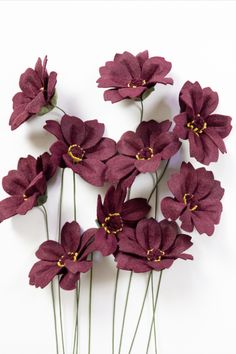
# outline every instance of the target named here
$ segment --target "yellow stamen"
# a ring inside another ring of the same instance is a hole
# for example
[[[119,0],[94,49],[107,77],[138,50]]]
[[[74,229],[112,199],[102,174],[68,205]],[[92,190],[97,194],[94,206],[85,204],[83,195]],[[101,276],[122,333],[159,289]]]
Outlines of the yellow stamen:
[[[81,149],[83,151],[79,145],[75,144],[71,145],[70,145],[67,152],[69,156],[73,159],[73,161],[77,163],[81,161],[82,161],[83,157],[85,152],[82,153],[82,157],[78,157],[73,155],[72,150],[73,148],[77,147]]]
[[[142,150],[136,154],[136,159],[139,160],[149,160],[154,156],[153,149],[150,147],[148,147],[147,150],[149,151],[150,155],[150,157],[146,158],[140,156],[140,155],[142,152]]]
[[[120,213],[116,212],[114,213],[109,213],[107,217],[106,217],[104,221],[106,221],[100,225],[104,228],[104,229],[106,232],[106,233],[110,234],[111,232],[109,229],[109,228],[106,224],[111,218],[112,217],[116,216],[120,216]],[[123,230],[123,227],[120,228],[116,230],[112,231],[113,234],[117,234],[119,232]]]
[[[191,211],[195,211],[198,207],[198,205],[196,205],[189,210]]]

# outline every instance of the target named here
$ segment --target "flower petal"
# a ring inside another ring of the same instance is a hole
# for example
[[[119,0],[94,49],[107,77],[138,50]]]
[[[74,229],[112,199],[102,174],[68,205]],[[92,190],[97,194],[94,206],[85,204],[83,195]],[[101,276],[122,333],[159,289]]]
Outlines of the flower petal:
[[[148,172],[152,173],[156,171],[158,168],[160,164],[161,160],[161,155],[159,154],[157,154],[148,160],[136,160],[135,162],[135,166],[139,172],[144,173]]]
[[[63,275],[62,276],[59,282],[60,287],[65,290],[74,290],[76,287],[76,285],[80,278],[80,273],[72,274],[74,273],[68,272]]]
[[[86,150],[86,157],[90,159],[95,159],[100,161],[104,161],[110,158],[116,154],[116,145],[115,141],[109,138],[102,138],[96,145],[88,150]]]
[[[39,249],[35,253],[37,257],[41,260],[48,261],[52,261],[56,262],[65,254],[65,250],[64,249],[58,242],[51,240],[47,240],[40,245]]]
[[[24,202],[23,196],[12,196],[0,201],[0,222],[4,221],[4,220],[9,218],[17,214],[17,210],[20,205]]]
[[[53,120],[48,120],[47,119],[46,124],[43,128],[48,131],[48,132],[52,134],[59,140],[64,142],[64,138],[61,130],[61,126],[57,121]]]
[[[147,250],[154,249],[158,249],[161,243],[161,231],[160,227],[158,223],[155,219],[151,218],[149,219],[144,219],[140,221],[137,225],[136,230],[136,238],[138,242],[146,252],[145,253],[145,257],[146,255]]]
[[[115,235],[113,234],[108,234],[108,236],[103,228],[99,228],[95,235],[95,241],[96,249],[101,252],[103,256],[107,256],[114,253],[117,249],[117,240]]]
[[[65,139],[69,145],[75,144],[80,145],[84,142],[85,136],[85,125],[82,121],[82,120],[76,117],[67,115],[64,115],[61,120],[61,127],[62,133]]]
[[[127,156],[115,156],[107,161],[106,165],[107,167],[106,175],[106,179],[111,183],[115,183],[120,181],[123,178],[127,176],[135,170],[134,162],[137,160]]]
[[[67,253],[70,252],[75,252],[78,250],[81,240],[81,236],[80,225],[75,221],[74,221],[70,223],[68,222],[66,222],[62,228],[61,233],[61,244]]]
[[[131,131],[127,131],[127,132],[123,134],[120,140],[117,145],[118,151],[121,155],[122,154],[135,157],[138,152],[143,148],[144,148],[144,145],[140,137],[137,136],[137,134]]]
[[[184,203],[179,202],[174,199],[170,197],[165,197],[161,202],[161,210],[164,217],[168,219],[175,220],[180,216],[183,211],[185,207]]]
[[[96,120],[91,120],[84,122],[85,126],[85,138],[83,142],[82,147],[84,149],[88,149],[93,147],[101,140],[104,133],[105,127],[106,126],[102,123],[100,123],[95,119]]]
[[[122,219],[127,222],[132,221],[137,221],[141,219],[147,215],[151,208],[148,203],[146,199],[142,198],[135,198],[125,202],[122,209],[121,214]]]
[[[30,285],[35,285],[35,287],[39,287],[43,288],[49,284],[52,280],[61,270],[54,262],[41,261],[37,261],[39,262],[35,263],[31,270],[29,274],[30,282],[29,280]]]
[[[148,262],[144,260],[127,254],[121,252],[120,251],[116,257],[117,264],[117,268],[125,270],[133,271],[136,273],[141,273],[150,271],[151,269],[148,264]]]

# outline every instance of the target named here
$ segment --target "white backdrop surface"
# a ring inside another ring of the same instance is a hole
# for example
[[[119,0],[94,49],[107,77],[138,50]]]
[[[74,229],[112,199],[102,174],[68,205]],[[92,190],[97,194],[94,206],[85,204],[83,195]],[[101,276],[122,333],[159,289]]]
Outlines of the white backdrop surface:
[[[127,50],[135,54],[148,48],[151,56],[163,56],[173,64],[171,75],[175,82],[173,87],[159,87],[145,102],[144,119],[171,120],[178,111],[178,92],[186,80],[199,81],[203,87],[210,86],[219,93],[220,103],[216,112],[235,116],[236,47],[235,42],[236,24],[235,20],[236,2],[178,2],[133,1],[127,2],[77,1],[27,2],[0,2],[1,63],[0,73],[0,177],[5,176],[9,170],[15,168],[19,157],[29,154],[36,156],[49,149],[54,138],[42,129],[45,120],[50,118],[61,119],[58,110],[42,117],[31,120],[12,133],[9,128],[8,122],[12,109],[11,97],[18,91],[18,76],[28,67],[34,65],[38,57],[48,54],[48,70],[58,71],[58,105],[70,114],[76,115],[85,120],[97,118],[106,124],[106,135],[117,140],[125,130],[136,129],[139,119],[138,105],[125,102],[113,104],[103,101],[103,90],[96,87],[99,66],[112,59],[115,53]],[[228,154],[220,157],[218,162],[209,166],[226,190],[223,200],[224,209],[220,224],[211,238],[193,232],[194,244],[191,251],[195,258],[193,262],[176,261],[173,267],[163,273],[157,316],[158,354],[235,354],[236,282],[235,222],[236,178],[236,134],[234,130],[226,140]],[[24,216],[17,216],[0,224],[1,241],[0,354],[55,354],[53,321],[49,286],[43,290],[28,286],[28,272],[36,259],[34,253],[46,237],[42,213],[36,208]],[[115,277],[115,266],[111,257],[103,259],[96,254],[94,276],[92,311],[92,341],[91,354],[111,354],[111,326],[113,294]],[[93,188],[78,177],[78,220],[83,228],[95,227],[97,193],[104,193],[105,188]],[[127,354],[145,288],[147,275],[135,275],[132,286],[122,353]],[[82,278],[80,322],[80,354],[87,354],[88,321],[88,287],[89,274]],[[62,291],[66,344],[66,353],[71,353],[73,329],[72,314],[74,307],[74,292],[67,293]],[[49,187],[49,199],[47,203],[51,237],[56,238],[58,215],[59,175]],[[151,298],[149,294],[143,318],[133,354],[144,354],[151,318]],[[72,221],[72,175],[69,169],[66,173],[65,197],[63,204],[63,221]],[[188,144],[184,143],[182,149],[172,161],[169,169],[161,184],[159,199],[167,193],[166,180],[173,170],[179,168],[181,161],[189,159]],[[123,271],[118,291],[118,305],[116,345],[118,344],[120,325],[129,275]],[[152,186],[151,177],[147,175],[139,177],[131,195],[148,196]],[[0,190],[1,199],[5,198],[5,192]],[[163,218],[159,209],[158,218]],[[149,353],[154,353],[153,344]],[[195,160],[191,160],[194,165],[198,166]]]

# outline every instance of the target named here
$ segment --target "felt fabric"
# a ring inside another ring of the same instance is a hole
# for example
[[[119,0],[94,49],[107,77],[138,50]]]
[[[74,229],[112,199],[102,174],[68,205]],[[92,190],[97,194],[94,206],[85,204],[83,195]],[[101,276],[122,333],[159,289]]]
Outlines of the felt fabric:
[[[119,155],[115,156],[107,161],[106,166],[107,164],[106,178],[109,182],[114,183],[121,181],[121,186],[124,188],[130,187],[135,178],[138,174],[148,172],[152,173],[156,171],[160,164],[161,160],[167,160],[179,150],[181,144],[177,136],[173,133],[169,131],[171,124],[169,120],[164,121],[159,123],[153,120],[143,122],[137,127],[136,132],[129,131],[124,133],[117,144],[117,147]]]
[[[218,94],[208,87],[202,89],[198,82],[192,83],[188,80],[182,87],[179,96],[179,100],[181,111],[174,119],[175,123],[174,132],[178,137],[185,140],[188,139],[190,147],[190,156],[195,158],[200,162],[207,165],[218,160],[219,152],[226,153],[226,148],[223,139],[228,136],[232,128],[231,123],[231,117],[217,114],[213,114],[218,104]]]
[[[135,56],[127,51],[121,54],[116,54],[113,60],[106,62],[104,66],[99,69],[100,77],[97,81],[99,88],[110,88],[104,92],[104,99],[112,102],[113,103],[118,102],[124,99],[140,99],[145,92],[156,85],[157,83],[166,84],[173,84],[173,80],[165,76],[170,72],[172,64],[161,57],[155,57],[149,58],[148,50],[142,52]]]
[[[195,169],[190,162],[187,163],[183,162],[179,173],[173,174],[168,181],[168,186],[174,197],[166,197],[161,202],[161,209],[164,216],[168,219],[175,220],[179,218],[182,223],[181,228],[188,232],[192,232],[195,227],[200,234],[205,233],[210,236],[214,231],[214,225],[219,223],[222,210],[222,205],[221,200],[225,191],[221,186],[219,181],[215,180],[212,172],[205,169],[204,167]]]
[[[43,288],[49,284],[56,275],[60,275],[60,279],[59,283],[62,288],[66,290],[72,290],[76,288],[76,284],[80,277],[80,272],[84,273],[90,270],[93,262],[87,259],[90,254],[95,250],[94,237],[96,230],[93,228],[86,231],[81,235],[80,225],[75,221],[65,223],[61,231],[61,243],[55,241],[49,240],[42,243],[36,253],[36,255],[40,260],[34,264],[29,274],[30,284]]]
[[[116,154],[116,144],[111,138],[103,138],[103,134],[105,128],[104,124],[100,123],[96,120],[92,120],[83,122],[81,119],[73,116],[65,115],[61,118],[61,123],[51,120],[46,121],[44,128],[58,139],[50,148],[52,154],[52,158],[55,164],[63,168],[68,167],[72,169],[76,173],[89,183],[96,186],[103,186],[105,179],[106,166],[104,162]]]
[[[155,270],[159,271],[170,267],[177,258],[186,260],[188,259],[193,260],[192,256],[183,252],[189,248],[192,244],[190,235],[179,234],[177,224],[173,221],[169,221],[165,219],[159,222],[152,218],[148,219],[143,219],[139,221],[135,229],[130,229],[119,234],[118,251],[115,257],[118,268],[125,270],[133,271],[139,273]]]
[[[100,226],[95,235],[95,240],[96,248],[105,256],[115,253],[117,249],[118,240],[120,232],[124,233],[129,232],[129,227],[134,227],[140,219],[146,216],[150,209],[147,200],[143,198],[135,198],[125,201],[126,195],[126,190],[122,189],[120,185],[117,188],[111,186],[106,193],[103,204],[100,194],[98,197],[97,208],[97,220]]]
[[[0,202],[0,222],[17,214],[24,215],[35,206],[38,205],[39,197],[45,196],[47,187],[47,182],[55,173],[57,168],[51,158],[50,154],[46,152],[36,159],[33,156],[29,155],[25,158],[20,158],[18,162],[17,170],[13,170],[9,171],[7,176],[3,177],[2,184],[3,188],[10,196]]]
[[[55,95],[55,88],[57,80],[57,73],[52,71],[49,75],[46,68],[47,61],[47,57],[46,55],[43,61],[39,57],[34,69],[28,68],[20,77],[19,85],[22,92],[16,93],[13,98],[13,112],[10,117],[9,124],[12,130],[16,129],[23,123],[31,117],[36,114],[40,114],[43,107],[46,113],[54,107],[52,102]]]

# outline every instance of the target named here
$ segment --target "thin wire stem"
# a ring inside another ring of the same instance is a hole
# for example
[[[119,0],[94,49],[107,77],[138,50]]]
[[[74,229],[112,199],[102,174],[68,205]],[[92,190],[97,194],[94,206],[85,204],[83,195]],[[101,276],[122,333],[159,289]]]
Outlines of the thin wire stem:
[[[154,308],[152,321],[151,324],[149,335],[146,351],[146,354],[148,354],[151,338],[152,330],[154,323],[155,316],[157,304],[160,288],[161,282],[163,271],[161,271],[160,274],[158,282],[157,291],[156,295]]]
[[[118,286],[119,272],[119,268],[117,268],[115,284],[114,296],[113,305],[113,312],[112,329],[112,354],[116,353],[115,352],[115,320],[116,306],[117,290]]]
[[[136,337],[139,326],[143,312],[146,299],[148,291],[150,281],[151,273],[150,271],[148,278],[145,292],[142,304],[140,313],[138,319],[137,323],[132,340],[129,350],[128,354],[130,354],[133,347],[134,342]]]
[[[53,308],[54,326],[55,333],[56,349],[56,353],[59,354],[58,336],[57,329],[57,318],[56,313],[55,302],[54,287],[53,282],[52,280],[50,284],[52,301]],[[41,205],[44,216],[46,231],[46,235],[48,241],[49,239],[49,233],[48,218],[47,211],[44,205]]]
[[[92,289],[93,273],[93,266],[90,271],[90,280],[89,297],[89,332],[88,349],[88,354],[90,354],[91,348],[91,326],[92,306]],[[91,255],[91,260],[93,263],[93,252]]]
[[[140,122],[141,123],[143,119],[143,113],[144,109],[143,104],[143,100],[141,97],[140,101],[141,105],[141,109]]]
[[[75,349],[76,351],[77,353],[78,351],[78,330],[77,332],[78,324],[78,315],[79,305],[78,307],[79,303],[80,291],[80,280],[76,289],[76,319],[74,331],[74,335],[73,348],[73,354],[75,353]]]
[[[125,306],[123,316],[121,332],[120,338],[119,349],[118,354],[122,353],[121,352],[122,342],[123,338],[123,334],[125,325],[125,321],[126,317],[128,303],[130,290],[132,278],[133,277],[133,273],[131,270],[130,274],[128,286],[126,297]]]
[[[152,190],[148,198],[148,202],[149,202],[151,198],[157,187],[157,186],[162,179],[168,166],[170,160],[171,159],[167,160],[167,162],[161,174]]]
[[[155,312],[155,308],[154,295],[154,286],[153,282],[154,284],[153,277],[153,271],[151,271],[151,283],[152,297],[152,301],[153,313],[154,327],[153,325],[154,330],[154,334],[155,350],[155,354],[157,354],[157,342],[156,329],[156,325],[155,314],[154,316]]]
[[[78,329],[79,328],[78,323],[79,304],[80,295],[81,279],[80,279],[76,289],[76,317],[74,333],[74,343],[73,354],[74,354],[76,348],[76,354],[78,354],[79,340],[78,341],[79,336]],[[74,221],[78,220],[77,219],[77,215],[76,196],[76,176],[74,171],[73,173],[73,195],[74,217]]]
[[[53,106],[65,114],[67,113],[63,110],[63,109],[56,105],[57,106]]]
[[[62,213],[62,206],[63,196],[64,178],[64,173],[65,169],[62,169],[61,176],[60,194],[59,201],[59,212],[58,231],[58,242],[60,242],[61,227]],[[61,291],[59,281],[59,276],[58,279],[58,296],[59,308],[60,326],[61,332],[62,348],[63,354],[65,354],[64,332],[63,325],[62,305],[61,296]]]

